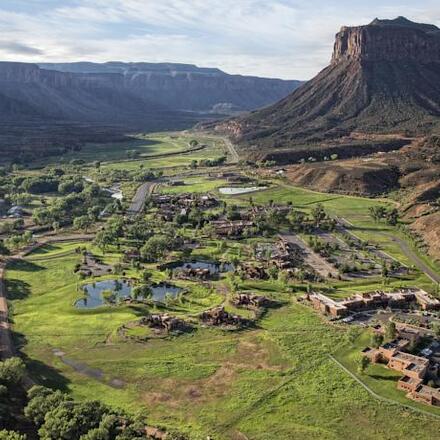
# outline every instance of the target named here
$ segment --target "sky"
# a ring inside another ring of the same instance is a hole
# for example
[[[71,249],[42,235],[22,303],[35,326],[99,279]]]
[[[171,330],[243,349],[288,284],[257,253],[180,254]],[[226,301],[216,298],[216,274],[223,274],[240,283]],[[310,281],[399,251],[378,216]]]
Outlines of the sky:
[[[259,0],[4,0],[0,0],[0,60],[29,62],[118,61],[174,62],[195,64],[204,67],[217,67],[229,73],[304,80],[311,78],[329,63],[335,34],[341,26],[367,24],[375,18],[393,18],[402,15],[412,20],[440,25],[440,0],[434,0]]]

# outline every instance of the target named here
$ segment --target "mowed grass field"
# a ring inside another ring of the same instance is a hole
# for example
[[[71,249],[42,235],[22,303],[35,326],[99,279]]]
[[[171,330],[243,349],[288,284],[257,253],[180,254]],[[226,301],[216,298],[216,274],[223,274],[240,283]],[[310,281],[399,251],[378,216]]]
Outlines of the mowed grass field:
[[[143,344],[119,340],[114,333],[120,325],[136,318],[140,311],[129,307],[104,307],[96,310],[78,311],[72,306],[79,295],[76,290],[77,279],[72,270],[79,257],[71,252],[74,244],[67,243],[40,250],[23,261],[14,263],[7,271],[8,292],[13,309],[14,331],[23,344],[22,350],[32,375],[43,383],[62,388],[78,398],[100,399],[109,404],[135,412],[141,410],[151,422],[183,430],[200,439],[210,435],[217,439],[235,439],[243,433],[250,439],[366,439],[434,439],[440,428],[440,419],[418,414],[399,406],[378,402],[328,358],[328,354],[346,351],[344,335],[346,330],[329,324],[311,309],[296,302],[296,294],[283,293],[272,283],[249,283],[242,288],[260,291],[279,300],[284,306],[269,311],[254,329],[238,332],[201,328],[184,336],[152,340]],[[54,355],[54,350],[63,350],[66,358],[101,371],[104,378],[97,379],[76,371]],[[187,309],[197,311],[197,303],[206,308],[217,301],[196,293],[194,302]],[[124,388],[111,387],[110,379],[123,380]]]

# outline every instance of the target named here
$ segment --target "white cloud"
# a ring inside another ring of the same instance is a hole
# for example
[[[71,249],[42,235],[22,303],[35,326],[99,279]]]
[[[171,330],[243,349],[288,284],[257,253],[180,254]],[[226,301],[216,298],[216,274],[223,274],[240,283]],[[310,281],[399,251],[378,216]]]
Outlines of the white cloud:
[[[298,1],[292,0],[158,0],[70,0],[52,8],[42,7],[41,12],[5,9],[0,5],[0,25],[2,29],[0,55],[3,59],[29,61],[73,61],[80,60],[103,61],[113,60],[132,61],[168,61],[194,63],[199,65],[220,67],[228,72],[290,78],[309,78],[327,64],[330,58],[334,36],[341,25],[363,24],[378,16],[391,17],[405,14],[414,19],[440,23],[440,7],[432,0],[421,1],[417,6],[405,6],[394,0],[366,2],[344,0],[331,2],[323,0]]]

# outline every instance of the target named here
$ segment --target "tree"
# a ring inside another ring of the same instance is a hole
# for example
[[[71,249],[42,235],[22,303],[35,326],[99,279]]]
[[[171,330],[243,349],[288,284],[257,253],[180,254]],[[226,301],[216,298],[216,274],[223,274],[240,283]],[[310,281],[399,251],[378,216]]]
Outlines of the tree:
[[[392,340],[396,338],[397,332],[396,325],[393,321],[389,321],[386,326],[385,329],[385,336],[387,340]]]
[[[75,440],[86,434],[92,429],[98,428],[102,418],[105,413],[105,407],[98,401],[87,401],[83,403],[77,403],[70,401],[66,401],[46,413],[43,424],[39,430],[39,434],[42,439],[49,440],[70,439]]]
[[[108,246],[112,245],[115,239],[114,235],[109,231],[107,230],[102,230],[97,233],[94,241],[96,245],[100,248],[103,253],[105,253],[108,247]]]
[[[14,431],[1,430],[0,433],[0,440],[26,440],[27,437],[24,435],[22,435]]]
[[[375,332],[372,336],[371,339],[371,344],[374,346],[372,347],[378,348],[383,343],[384,339],[383,335],[380,334]]]
[[[151,281],[152,275],[153,274],[149,271],[145,270],[142,273],[141,278],[143,282],[147,284]]]
[[[440,338],[440,324],[438,323],[433,323],[432,326],[432,330],[436,338]]]
[[[322,221],[327,217],[327,215],[322,205],[320,204],[318,204],[312,211],[311,213],[316,227],[318,227],[320,226]]]
[[[273,280],[277,279],[279,272],[278,266],[272,265],[267,269],[267,272],[270,278]]]
[[[351,345],[353,345],[359,335],[359,331],[358,329],[354,327],[350,327],[348,331],[346,332],[345,337],[346,341]]]
[[[24,376],[25,372],[25,366],[22,360],[16,357],[12,357],[0,363],[0,383],[8,386],[13,385],[20,383]]]
[[[394,226],[398,223],[399,213],[397,209],[398,208],[394,208],[388,211],[387,211],[385,215],[387,223]]]
[[[147,299],[152,297],[152,293],[153,293],[149,284],[142,284],[144,285],[137,286],[132,289],[132,293],[131,294],[132,298],[137,300],[142,299]]]
[[[369,209],[370,215],[373,219],[375,221],[379,221],[385,217],[386,213],[387,212],[385,207],[383,206],[371,206]]]
[[[99,219],[100,211],[101,213],[101,208],[98,206],[92,206],[87,210],[87,214],[93,221],[97,221]]]
[[[168,247],[169,241],[168,237],[162,236],[153,236],[147,240],[140,250],[141,258],[146,262],[153,262],[157,261],[163,257]]]
[[[74,219],[73,224],[74,228],[79,230],[83,230],[86,232],[91,225],[92,223],[92,221],[89,216],[85,215],[81,216]]]
[[[52,224],[52,227],[53,231],[57,233],[60,228],[60,223],[58,221],[54,221]]]
[[[364,374],[367,369],[371,363],[370,359],[366,356],[362,356],[359,358],[358,365],[358,373],[363,374]]]
[[[0,255],[9,255],[10,251],[9,250],[6,246],[3,240],[1,238],[0,240]]]
[[[68,396],[60,392],[59,390],[53,391],[42,386],[33,386],[28,392],[29,402],[24,411],[25,415],[37,425],[37,427],[41,426],[44,422],[45,416],[47,412],[65,402],[71,400]]]

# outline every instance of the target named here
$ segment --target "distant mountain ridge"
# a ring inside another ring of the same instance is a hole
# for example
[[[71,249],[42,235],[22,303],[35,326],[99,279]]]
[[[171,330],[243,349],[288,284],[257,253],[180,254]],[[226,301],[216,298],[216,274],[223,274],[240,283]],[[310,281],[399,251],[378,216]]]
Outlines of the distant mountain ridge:
[[[143,62],[135,63],[113,62],[102,63],[79,62],[75,63],[40,63],[39,66],[44,69],[80,74],[111,75],[121,75],[121,81],[126,89],[145,99],[160,103],[174,110],[195,111],[212,111],[217,105],[228,104],[236,110],[247,111],[266,106],[286,96],[301,84],[301,81],[260,78],[251,76],[231,75],[216,68],[202,68],[189,64],[167,63],[147,63]]]
[[[229,75],[217,69],[175,64],[123,63],[116,62],[103,64],[83,63],[42,65],[0,61],[0,151],[3,155],[3,160],[20,155],[55,153],[74,147],[84,142],[98,142],[119,139],[126,133],[140,130],[145,131],[177,130],[191,127],[199,121],[211,117],[211,113],[227,115],[267,105],[288,94],[297,86],[298,82]]]
[[[375,20],[367,26],[343,27],[336,37],[331,64],[310,81],[301,86],[290,95],[274,105],[241,117],[217,124],[216,129],[229,134],[240,144],[244,155],[269,154],[275,150],[287,154],[296,150],[311,150],[347,144],[362,154],[361,143],[353,141],[353,133],[368,136],[391,134],[398,136],[427,134],[439,129],[440,113],[440,29],[433,25],[413,23],[402,16],[394,20]],[[376,150],[385,150],[386,146],[378,144]]]

